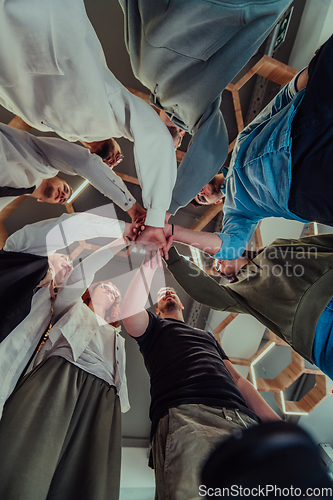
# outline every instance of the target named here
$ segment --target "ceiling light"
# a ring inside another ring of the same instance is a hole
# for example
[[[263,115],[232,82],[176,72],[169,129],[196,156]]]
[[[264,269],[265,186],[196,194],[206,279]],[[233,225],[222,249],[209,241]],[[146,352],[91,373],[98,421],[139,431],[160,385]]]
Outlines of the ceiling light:
[[[70,203],[74,201],[74,200],[82,191],[89,183],[88,179],[87,181],[86,179],[73,193],[69,199],[68,199],[67,203]]]

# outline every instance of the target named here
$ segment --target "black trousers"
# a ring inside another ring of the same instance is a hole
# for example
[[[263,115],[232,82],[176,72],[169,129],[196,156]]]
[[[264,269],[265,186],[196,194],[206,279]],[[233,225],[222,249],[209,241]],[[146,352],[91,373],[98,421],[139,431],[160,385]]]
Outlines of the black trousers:
[[[333,225],[333,36],[320,48],[309,64],[309,79],[303,100],[294,118],[292,125],[292,178],[289,202],[289,209],[301,218],[326,224]]]

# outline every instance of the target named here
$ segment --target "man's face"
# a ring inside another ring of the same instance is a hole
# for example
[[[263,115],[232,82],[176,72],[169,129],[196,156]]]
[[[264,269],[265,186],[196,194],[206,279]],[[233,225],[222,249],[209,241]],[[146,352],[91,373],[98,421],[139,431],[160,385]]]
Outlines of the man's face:
[[[59,203],[63,203],[67,202],[71,194],[71,190],[69,185],[65,181],[58,177],[54,177],[49,179],[44,179],[42,185],[42,193],[38,199],[38,201],[50,203],[54,204]]]
[[[157,310],[163,313],[174,310],[181,310],[184,308],[180,300],[175,291],[172,287],[167,287],[159,290],[157,298]]]
[[[204,186],[195,198],[194,197],[195,201],[201,205],[207,205],[218,204],[222,202],[224,196],[223,195],[219,188],[217,187],[213,181],[211,181],[205,186]]]
[[[239,258],[234,260],[218,260],[218,262],[216,268],[218,271],[227,277],[236,275],[241,268],[249,262],[249,259],[245,258],[243,256]]]
[[[67,277],[73,270],[73,264],[70,258],[66,255],[58,253],[55,253],[49,257],[49,261],[53,267],[54,271],[54,281],[56,285],[61,285]]]
[[[112,138],[106,140],[93,143],[91,143],[90,151],[95,154],[96,154],[102,158],[103,162],[107,164],[108,166],[112,168],[119,164],[123,160],[124,156],[122,155],[120,145]]]

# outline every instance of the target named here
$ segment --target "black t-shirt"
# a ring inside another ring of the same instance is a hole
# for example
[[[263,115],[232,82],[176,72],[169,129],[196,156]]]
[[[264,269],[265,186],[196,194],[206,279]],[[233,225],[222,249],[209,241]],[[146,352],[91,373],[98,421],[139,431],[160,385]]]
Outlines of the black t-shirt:
[[[249,409],[233,378],[222,360],[228,358],[216,340],[209,332],[194,328],[181,321],[173,319],[164,319],[148,311],[149,317],[149,324],[144,334],[136,339],[139,345],[148,372],[151,380],[151,395],[150,418],[152,422],[152,436],[154,435],[158,422],[167,412],[169,408],[184,404],[202,404],[215,407],[237,408],[258,422],[260,422],[259,417]]]

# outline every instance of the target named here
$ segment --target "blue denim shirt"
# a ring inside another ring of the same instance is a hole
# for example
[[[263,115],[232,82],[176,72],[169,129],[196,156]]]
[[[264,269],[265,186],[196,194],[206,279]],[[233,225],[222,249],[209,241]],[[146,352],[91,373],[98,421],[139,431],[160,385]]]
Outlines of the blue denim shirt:
[[[306,222],[288,210],[288,203],[291,181],[291,170],[292,166],[291,155],[291,123],[304,94],[304,90],[297,93],[295,85],[296,76],[242,132],[238,135],[225,183],[226,194],[224,208],[223,231],[218,234],[222,241],[221,250],[213,257],[229,260],[238,258],[243,252],[254,232],[259,221],[267,217],[281,217]]]
[[[333,308],[333,299],[331,299],[319,319],[317,324],[312,350],[312,359],[316,366],[333,380]]]

